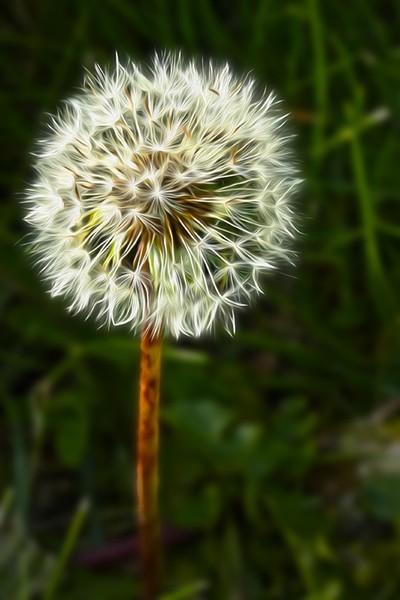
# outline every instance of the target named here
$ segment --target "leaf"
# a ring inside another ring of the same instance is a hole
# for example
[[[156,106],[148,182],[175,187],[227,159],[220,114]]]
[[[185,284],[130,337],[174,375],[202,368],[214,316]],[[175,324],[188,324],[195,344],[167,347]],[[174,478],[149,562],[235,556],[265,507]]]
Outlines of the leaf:
[[[162,596],[159,600],[193,600],[195,594],[204,591],[209,587],[206,581],[199,581],[183,587],[171,593]]]
[[[208,441],[208,443],[219,440],[232,420],[232,414],[225,408],[209,400],[203,400],[194,402],[180,401],[164,409],[162,413],[164,421],[177,429],[182,434],[189,438],[193,436],[195,440]]]

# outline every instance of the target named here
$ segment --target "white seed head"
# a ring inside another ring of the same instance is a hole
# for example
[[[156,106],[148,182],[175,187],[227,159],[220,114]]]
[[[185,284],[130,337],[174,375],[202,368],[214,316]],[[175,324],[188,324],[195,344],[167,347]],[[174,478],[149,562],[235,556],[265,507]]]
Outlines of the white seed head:
[[[300,182],[288,145],[289,137],[282,127],[286,116],[280,113],[274,94],[258,93],[251,77],[237,78],[228,66],[218,67],[211,62],[206,66],[186,61],[179,55],[155,56],[150,69],[142,70],[132,61],[122,65],[117,57],[115,67],[107,72],[97,65],[94,74],[87,74],[79,94],[69,99],[49,123],[50,131],[38,144],[35,179],[26,196],[29,207],[26,220],[32,227],[31,247],[53,296],[64,295],[70,300],[70,310],[94,314],[102,322],[114,325],[129,324],[135,331],[148,327],[169,332],[173,335],[198,335],[212,328],[216,320],[221,320],[228,330],[234,330],[236,310],[261,291],[260,276],[290,256],[290,240],[295,230],[290,201]]]

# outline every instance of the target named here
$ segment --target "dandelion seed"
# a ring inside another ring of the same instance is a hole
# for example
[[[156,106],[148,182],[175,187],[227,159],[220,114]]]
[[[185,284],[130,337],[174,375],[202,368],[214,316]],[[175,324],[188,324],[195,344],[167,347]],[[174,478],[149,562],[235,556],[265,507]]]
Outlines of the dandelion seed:
[[[147,327],[168,332],[177,337],[184,335],[197,336],[211,329],[220,320],[228,330],[234,329],[235,312],[262,291],[261,276],[283,259],[290,259],[290,240],[294,232],[290,202],[299,182],[286,135],[280,130],[285,118],[279,110],[274,94],[258,95],[251,77],[238,77],[226,66],[219,68],[212,64],[199,67],[193,62],[185,62],[179,54],[154,58],[151,70],[142,70],[130,60],[123,66],[117,58],[114,69],[107,71],[97,66],[94,74],[87,74],[80,93],[65,102],[57,115],[51,118],[49,134],[38,143],[35,180],[26,195],[29,206],[26,219],[32,227],[32,246],[52,294],[67,296],[72,311],[83,310],[110,325],[129,324],[135,332]],[[79,268],[70,273],[69,260],[81,248],[90,256],[90,268],[81,267],[87,286],[79,284]],[[142,267],[150,271],[146,285],[132,285],[130,275]],[[182,273],[173,286],[175,264],[182,265]],[[61,254],[53,249],[67,239],[69,243]],[[229,264],[229,275],[221,276]],[[202,246],[201,259],[196,250]]]

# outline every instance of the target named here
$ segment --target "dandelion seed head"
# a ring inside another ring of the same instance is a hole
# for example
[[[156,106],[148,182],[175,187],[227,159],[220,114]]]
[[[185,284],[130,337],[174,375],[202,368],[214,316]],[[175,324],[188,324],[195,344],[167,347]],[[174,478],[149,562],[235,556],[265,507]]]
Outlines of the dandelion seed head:
[[[26,195],[28,207],[26,218],[32,229],[30,246],[53,296],[63,295],[69,299],[71,311],[92,314],[102,323],[113,325],[129,324],[134,331],[148,327],[169,332],[174,336],[195,335],[211,330],[217,321],[222,321],[228,330],[234,331],[236,311],[262,291],[260,276],[291,256],[290,241],[295,232],[291,201],[300,181],[290,150],[290,138],[282,126],[285,120],[274,94],[258,93],[251,77],[238,77],[228,66],[200,65],[176,55],[155,56],[150,69],[141,69],[131,60],[122,65],[117,59],[113,69],[105,70],[97,65],[93,73],[87,73],[79,93],[65,102],[57,115],[50,118],[48,135],[39,141],[35,164],[36,176]]]

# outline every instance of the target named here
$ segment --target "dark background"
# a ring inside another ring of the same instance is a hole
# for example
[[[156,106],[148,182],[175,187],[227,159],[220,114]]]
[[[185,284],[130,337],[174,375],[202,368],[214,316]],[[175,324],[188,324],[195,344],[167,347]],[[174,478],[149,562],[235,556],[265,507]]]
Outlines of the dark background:
[[[145,61],[158,49],[181,49],[185,55],[227,59],[239,73],[251,70],[261,83],[277,90],[291,114],[304,184],[295,206],[301,216],[297,266],[265,280],[265,296],[240,316],[237,335],[232,338],[219,329],[215,336],[180,342],[166,341],[163,367],[161,477],[161,507],[166,530],[165,557],[169,599],[252,600],[397,600],[400,596],[400,418],[399,206],[400,3],[369,0],[338,1],[208,0],[117,0],[89,1],[19,0],[3,4],[0,40],[1,203],[0,232],[1,375],[0,380],[0,598],[7,600],[115,600],[136,597],[139,581],[135,551],[136,535],[133,518],[132,475],[138,368],[138,341],[126,330],[98,331],[93,323],[69,316],[62,302],[48,298],[20,241],[25,233],[20,198],[32,175],[29,154],[47,116],[82,80],[82,66],[112,63],[114,53]]]

